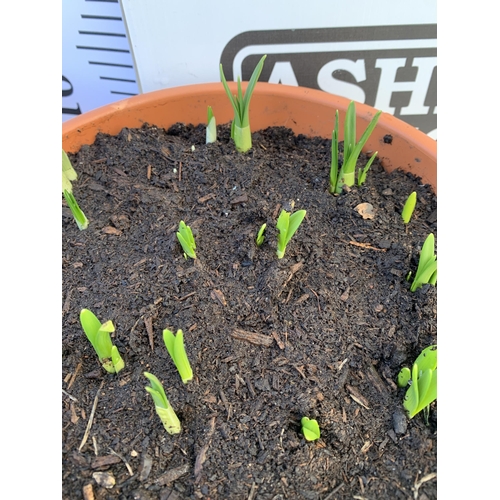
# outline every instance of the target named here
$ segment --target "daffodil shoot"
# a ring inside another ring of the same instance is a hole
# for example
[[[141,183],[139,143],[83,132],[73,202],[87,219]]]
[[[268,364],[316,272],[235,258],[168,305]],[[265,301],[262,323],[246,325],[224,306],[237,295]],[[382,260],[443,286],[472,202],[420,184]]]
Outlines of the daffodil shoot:
[[[299,210],[292,214],[283,209],[280,214],[277,223],[277,229],[279,230],[277,248],[277,255],[279,259],[284,257],[286,246],[301,224],[306,214],[306,210]]]
[[[194,259],[197,259],[195,251],[196,247],[195,241],[193,236],[191,228],[185,224],[185,222],[181,220],[179,224],[179,229],[176,235],[183,249],[184,253],[184,257],[187,259],[188,256]]]
[[[435,241],[433,233],[430,233],[425,240],[420,253],[419,262],[415,276],[411,285],[410,290],[414,292],[425,284],[435,285],[437,281],[437,257],[434,252],[434,245]]]
[[[152,396],[155,406],[155,410],[161,421],[165,429],[168,433],[173,435],[181,433],[181,425],[178,417],[167,399],[163,386],[156,376],[148,372],[144,372],[144,376],[150,381],[150,386],[145,387],[146,391]]]
[[[64,150],[62,150],[62,192],[71,211],[74,219],[79,229],[84,231],[88,226],[88,220],[83,212],[80,208],[73,194],[72,185],[73,181],[77,180],[77,174],[72,166],[68,156]]]
[[[333,194],[340,194],[344,185],[351,187],[355,182],[355,171],[357,162],[362,149],[368,140],[376,125],[381,114],[379,110],[373,117],[358,142],[356,142],[356,121],[355,102],[351,101],[347,109],[344,124],[344,144],[343,159],[339,167],[338,141],[339,143],[339,114],[336,110],[334,129],[332,135],[331,155],[330,180],[329,191]],[[371,157],[365,167],[358,175],[358,185],[362,185],[365,181],[368,170],[375,158],[377,151]]]
[[[185,350],[183,332],[180,328],[175,335],[172,331],[165,329],[163,332],[163,337],[165,345],[179,373],[184,384],[193,379],[193,373]]]
[[[437,345],[431,345],[423,350],[414,363],[411,370],[406,367],[402,368],[398,375],[397,382],[399,387],[405,387],[409,385],[403,401],[403,405],[410,419],[423,410],[426,422],[429,411],[429,405],[437,399]]]
[[[106,371],[110,373],[117,373],[124,368],[125,364],[118,351],[117,347],[113,345],[110,337],[110,333],[114,332],[115,328],[111,320],[101,323],[95,315],[89,309],[83,309],[80,313],[80,320],[83,330],[98,356],[99,360]]]
[[[301,420],[302,432],[304,436],[307,441],[314,441],[320,439],[320,430],[319,425],[317,421],[313,419],[309,419],[308,417],[304,416]]]
[[[250,100],[256,84],[263,68],[264,61],[267,56],[263,55],[253,72],[245,92],[243,93],[239,75],[237,81],[237,94],[236,96],[231,93],[224,74],[222,64],[220,64],[220,77],[227,95],[230,101],[234,111],[234,118],[231,124],[231,136],[238,151],[243,153],[252,148],[252,141],[249,117],[249,110]]]

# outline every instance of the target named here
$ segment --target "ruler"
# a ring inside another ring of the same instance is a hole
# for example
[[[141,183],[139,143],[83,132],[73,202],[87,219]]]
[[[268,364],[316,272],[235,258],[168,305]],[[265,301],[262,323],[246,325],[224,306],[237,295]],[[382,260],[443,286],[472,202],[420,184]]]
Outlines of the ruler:
[[[120,5],[118,0],[63,0],[62,8],[63,14],[63,54],[62,77],[62,117],[63,121],[90,110],[139,93],[134,62]]]

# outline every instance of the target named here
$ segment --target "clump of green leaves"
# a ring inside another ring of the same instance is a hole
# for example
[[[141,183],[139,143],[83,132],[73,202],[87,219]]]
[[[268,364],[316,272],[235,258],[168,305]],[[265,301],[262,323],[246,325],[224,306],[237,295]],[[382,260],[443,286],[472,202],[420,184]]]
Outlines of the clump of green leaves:
[[[427,237],[422,247],[420,254],[419,262],[415,276],[411,285],[410,290],[414,292],[425,284],[435,285],[437,281],[437,257],[434,252],[434,236],[431,232]],[[408,276],[408,280],[411,279],[411,271]]]
[[[107,372],[112,373],[117,373],[124,368],[125,364],[118,351],[117,347],[113,345],[110,337],[110,333],[115,331],[113,323],[109,320],[102,324],[94,314],[89,309],[83,309],[80,313],[80,321],[83,329],[88,339],[91,343],[99,358],[99,360]]]
[[[266,223],[264,223],[260,228],[257,234],[256,241],[256,245],[259,247],[263,244],[264,240],[264,232],[266,228]]]
[[[279,230],[277,248],[277,255],[279,259],[284,257],[286,246],[302,222],[306,214],[306,210],[299,210],[292,214],[283,209],[280,214],[277,223],[277,229]]]
[[[163,386],[156,376],[148,372],[144,372],[144,374],[148,379],[151,385],[145,387],[146,391],[152,396],[155,406],[156,412],[160,418],[165,429],[170,434],[179,434],[181,431],[181,424],[175,412],[167,399]]]
[[[320,432],[319,425],[317,421],[313,419],[309,419],[308,417],[304,416],[301,420],[302,432],[304,436],[307,441],[312,441],[320,439]]]
[[[77,174],[72,165],[65,151],[62,149],[62,192],[77,224],[80,230],[85,230],[88,226],[88,220],[83,212],[80,208],[73,194],[72,187],[72,181],[77,180]]]
[[[223,71],[222,64],[220,64],[220,77],[227,95],[232,105],[234,112],[234,119],[231,124],[231,137],[234,141],[237,150],[243,153],[252,148],[252,140],[249,119],[249,108],[250,100],[256,84],[263,68],[264,61],[267,56],[263,55],[253,72],[244,95],[242,91],[240,78],[238,75],[237,84],[238,92],[237,96],[233,96],[228,85]]]
[[[403,220],[405,224],[408,224],[414,211],[416,204],[417,198],[417,194],[414,190],[408,197],[404,205],[401,215]]]
[[[196,254],[195,252],[196,246],[193,234],[191,228],[185,224],[185,222],[181,220],[179,224],[179,229],[176,235],[184,251],[184,256],[187,260],[187,256],[196,259]]]
[[[208,106],[207,111],[207,118],[206,139],[206,143],[211,143],[216,142],[217,138],[216,120],[211,107],[212,106]]]
[[[185,349],[183,335],[183,331],[179,329],[175,336],[172,331],[165,329],[163,332],[163,337],[165,345],[181,377],[183,383],[185,384],[193,378],[193,374]]]
[[[375,114],[361,137],[359,142],[356,144],[356,121],[355,104],[352,100],[347,108],[344,125],[344,148],[342,165],[339,167],[338,155],[339,121],[339,116],[338,109],[336,112],[334,129],[332,135],[330,177],[330,182],[329,189],[330,193],[337,194],[341,193],[344,184],[349,187],[354,185],[356,165],[361,151],[374,129],[382,112],[380,110]],[[358,185],[362,185],[366,179],[366,175],[378,152],[374,152],[366,166],[358,175]]]
[[[429,405],[437,399],[437,345],[431,345],[423,350],[414,362],[411,372],[409,368],[405,367],[398,373],[397,384],[401,387],[405,387],[410,384],[403,401],[403,405],[410,419],[423,410],[426,422],[428,421]]]

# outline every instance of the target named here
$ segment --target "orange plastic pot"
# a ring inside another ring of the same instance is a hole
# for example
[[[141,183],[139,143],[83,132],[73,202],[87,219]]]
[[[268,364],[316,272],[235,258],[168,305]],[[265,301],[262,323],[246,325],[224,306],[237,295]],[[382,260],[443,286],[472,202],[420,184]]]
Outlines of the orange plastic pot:
[[[178,122],[197,125],[206,122],[207,106],[211,105],[218,124],[227,123],[233,119],[233,110],[221,83],[207,83],[160,90],[128,98],[96,109],[64,122],[62,131],[63,149],[67,152],[77,152],[83,144],[92,144],[97,133],[118,134],[124,127],[131,128],[140,127],[145,123],[159,127],[167,128]],[[313,89],[260,82],[256,85],[250,104],[250,124],[253,131],[273,126],[285,126],[300,134],[331,138],[337,108],[340,116],[340,140],[342,140],[343,122],[350,99]],[[382,113],[375,129],[363,150],[368,151],[377,151],[381,163],[388,172],[398,168],[422,178],[422,183],[429,184],[437,194],[437,142],[417,129],[387,113]],[[373,107],[357,102],[356,107],[358,140],[376,111]],[[236,83],[230,82],[229,87],[236,95]]]

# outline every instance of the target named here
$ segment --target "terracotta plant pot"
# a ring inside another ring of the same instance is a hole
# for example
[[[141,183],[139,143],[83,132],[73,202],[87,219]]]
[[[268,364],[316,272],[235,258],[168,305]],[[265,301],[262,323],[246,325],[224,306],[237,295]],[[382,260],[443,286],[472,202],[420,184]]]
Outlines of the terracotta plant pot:
[[[77,152],[83,144],[91,144],[98,132],[117,134],[125,127],[140,127],[143,123],[168,128],[177,122],[197,124],[206,122],[207,105],[211,105],[218,123],[227,123],[233,118],[233,111],[221,83],[208,83],[161,90],[129,98],[86,113],[63,123],[63,149],[68,152]],[[342,124],[349,103],[348,99],[312,89],[264,83],[257,83],[250,105],[251,126],[253,131],[272,126],[286,126],[298,134],[331,138],[334,123],[335,111],[339,110],[340,120]],[[388,172],[400,168],[422,178],[423,183],[429,183],[437,194],[437,144],[435,140],[406,123],[389,114],[383,113],[378,121],[376,132],[369,139],[363,151],[377,151],[383,166]],[[367,105],[356,104],[358,133],[362,133],[377,110]],[[236,94],[236,84],[231,81],[230,88]]]
[[[336,113],[339,109],[341,134],[349,99],[310,89],[258,82],[250,103],[250,126],[255,135],[252,152],[235,154],[227,125],[233,118],[233,110],[221,82],[154,91],[111,104],[62,123],[62,148],[70,154],[78,175],[77,198],[89,218],[89,228],[81,232],[63,209],[63,422],[63,498],[93,498],[92,488],[100,489],[95,498],[315,498],[409,498],[417,495],[435,500],[437,413],[432,405],[429,419],[408,420],[403,410],[404,391],[394,383],[400,368],[413,362],[422,348],[437,342],[436,288],[428,285],[414,294],[405,276],[416,268],[420,247],[427,234],[437,231],[437,194],[436,141],[395,117],[383,112],[363,152],[375,151],[386,172],[376,163],[369,181],[333,197],[327,190],[330,144]],[[116,320],[116,342],[126,364],[117,376],[103,373],[77,321],[81,308],[95,309],[100,320]],[[143,371],[157,374],[184,429],[178,436],[167,435],[154,413]],[[195,377],[188,387],[182,384],[163,345],[162,329],[183,329]],[[284,259],[276,259],[278,209],[307,209],[307,216]],[[175,235],[180,219],[195,230],[198,259],[185,259]],[[306,442],[299,429],[302,416],[317,418],[323,437],[317,442]],[[419,191],[419,205],[412,225],[403,224],[400,211],[409,192]],[[205,144],[207,105],[213,109],[220,135],[216,144]],[[358,139],[376,112],[371,106],[356,104]],[[355,209],[363,202],[372,202],[378,217],[362,217]],[[254,237],[264,221],[267,225],[265,243],[258,248]],[[97,405],[91,435],[85,430],[94,400]]]

